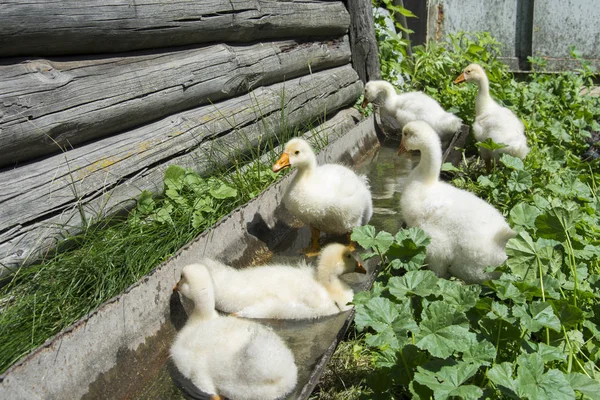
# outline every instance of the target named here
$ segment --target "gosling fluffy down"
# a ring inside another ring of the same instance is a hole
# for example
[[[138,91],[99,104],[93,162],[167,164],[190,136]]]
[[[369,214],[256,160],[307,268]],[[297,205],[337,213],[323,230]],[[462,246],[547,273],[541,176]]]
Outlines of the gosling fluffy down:
[[[450,141],[452,137],[460,128],[462,123],[461,119],[451,113],[445,111],[437,101],[429,96],[422,92],[412,92],[397,94],[393,86],[388,82],[380,80],[369,81],[365,86],[364,93],[365,104],[371,102],[379,107],[379,111],[382,122],[399,133],[407,123],[417,120],[422,120],[428,123],[437,133],[440,137],[441,141],[445,143]]]
[[[271,330],[257,323],[232,317],[221,317],[215,312],[213,284],[208,270],[203,265],[193,264],[183,268],[181,281],[176,285],[181,294],[194,302],[194,310],[189,316],[187,323],[178,334],[170,350],[171,357],[178,370],[203,392],[216,396],[224,396],[229,399],[248,400],[278,399],[292,391],[297,381],[297,370],[292,353],[278,336]]]
[[[294,138],[286,144],[283,154],[273,167],[275,172],[290,166],[298,168],[297,174],[287,188],[283,201],[286,209],[304,223],[321,231],[334,234],[345,234],[352,231],[354,227],[365,225],[370,219],[373,213],[371,194],[366,176],[359,176],[353,171],[341,165],[335,164],[325,164],[318,167],[316,157],[308,142],[300,138]]]
[[[428,124],[422,121],[415,121],[406,125],[403,130],[401,149],[421,151],[421,159],[418,165],[410,174],[401,197],[402,217],[409,227],[420,227],[430,236],[431,242],[427,249],[426,261],[430,269],[441,277],[455,276],[469,283],[491,279],[496,276],[483,271],[489,266],[498,266],[506,260],[505,245],[515,234],[498,211],[488,203],[469,192],[457,188],[439,180],[442,155],[438,136]]]
[[[478,86],[478,92],[476,100],[476,117],[473,126],[474,137],[479,141],[484,141],[490,138],[495,142],[505,144],[507,147],[491,151],[480,147],[480,153],[489,170],[491,166],[491,160],[499,158],[503,152],[524,160],[529,151],[524,131],[524,126],[520,119],[509,109],[502,106],[492,99],[489,90],[489,81],[485,71],[479,64],[470,64],[454,82],[459,83],[464,81],[469,82],[475,82]]]
[[[351,287],[340,279],[341,275],[353,272],[365,273],[366,272],[347,247],[337,243],[332,243],[323,248],[317,263],[317,269],[303,262],[296,266],[281,264],[275,264],[237,269],[228,266],[214,260],[206,259],[202,261],[210,271],[215,283],[216,303],[219,310],[250,318],[297,319],[306,319],[333,314],[350,309],[354,293]]]

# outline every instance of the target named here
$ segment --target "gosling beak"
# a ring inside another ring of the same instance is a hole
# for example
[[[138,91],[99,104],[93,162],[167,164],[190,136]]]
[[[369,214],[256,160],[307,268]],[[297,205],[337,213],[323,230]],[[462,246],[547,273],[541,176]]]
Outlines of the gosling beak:
[[[460,82],[465,82],[465,77],[464,73],[461,73],[454,81],[455,84],[462,83]]]
[[[407,149],[405,147],[404,140],[402,140],[398,149],[397,155],[399,156],[407,152]]]
[[[179,286],[181,282],[181,280],[179,281],[175,284],[173,288],[173,292],[175,292],[179,290]]]
[[[289,158],[289,154],[286,152],[284,152],[277,161],[272,167],[272,171],[274,172],[278,172],[281,170],[290,166]]]
[[[356,267],[355,268],[355,272],[363,274],[366,274],[367,272],[366,270],[361,263],[357,261]]]
[[[361,105],[362,108],[368,107],[366,106],[369,104],[369,100],[365,97]]]

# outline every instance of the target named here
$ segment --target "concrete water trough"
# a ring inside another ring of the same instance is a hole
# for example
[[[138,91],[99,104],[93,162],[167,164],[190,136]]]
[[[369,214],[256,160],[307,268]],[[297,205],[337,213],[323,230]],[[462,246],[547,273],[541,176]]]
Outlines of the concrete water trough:
[[[300,258],[299,250],[309,243],[310,229],[290,222],[280,204],[285,189],[291,178],[290,174],[256,198],[221,220],[212,230],[203,233],[175,255],[126,291],[45,343],[0,376],[0,398],[13,400],[52,399],[163,399],[208,398],[199,392],[180,375],[169,359],[169,349],[177,332],[186,320],[185,308],[172,288],[179,279],[182,266],[198,261],[202,257],[212,257],[237,267],[277,260],[295,260]],[[369,176],[373,193],[374,215],[370,223],[393,234],[402,226],[398,211],[402,182],[418,158],[396,156],[397,143],[380,146],[372,116],[331,143],[318,154],[319,162],[342,162]],[[316,385],[330,357],[352,321],[353,311],[346,311],[339,314],[308,321],[259,320],[280,335],[293,351],[298,368],[298,384],[287,399],[307,399]],[[366,265],[368,275],[348,274],[347,279],[356,290],[369,289],[375,277],[376,261],[371,259]],[[464,129],[455,139],[466,136]]]
[[[97,310],[59,334],[31,353],[0,376],[0,399],[172,399],[183,398],[186,388],[177,377],[176,371],[169,362],[168,351],[176,333],[185,320],[185,312],[178,295],[172,293],[172,288],[179,279],[182,267],[206,256],[218,259],[236,267],[265,262],[274,256],[299,258],[298,251],[309,243],[310,231],[305,227],[299,228],[282,221],[276,214],[281,214],[280,200],[291,176],[287,176],[255,199],[224,218],[210,231],[205,232],[121,295],[107,302]],[[263,321],[281,335],[294,352],[299,371],[298,385],[289,398],[307,398],[318,381],[318,377],[352,319],[351,311],[312,321]],[[373,120],[369,118],[329,145],[319,155],[319,161],[338,161],[353,166],[379,145],[373,129]],[[372,282],[375,265],[366,265],[371,273],[353,283],[360,288],[368,288]]]

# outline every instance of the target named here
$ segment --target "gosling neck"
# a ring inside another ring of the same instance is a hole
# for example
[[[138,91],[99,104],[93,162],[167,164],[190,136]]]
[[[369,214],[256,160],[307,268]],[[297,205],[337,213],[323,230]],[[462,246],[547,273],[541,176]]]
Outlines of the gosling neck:
[[[386,108],[387,102],[388,104],[388,99],[389,99],[396,95],[396,92],[394,88],[391,84],[387,84],[386,82],[381,82],[383,83],[379,85],[379,88],[377,96],[377,104],[381,107]],[[389,110],[392,111],[396,111],[394,110]]]
[[[411,174],[412,178],[420,181],[427,185],[430,185],[438,182],[440,170],[441,169],[442,157],[441,145],[438,141],[437,143],[428,143],[425,147],[420,150],[420,160],[418,165]]]
[[[344,291],[350,287],[345,283],[339,279],[339,273],[325,268],[319,268],[317,274],[317,279],[320,284],[329,292],[332,297],[336,297],[335,295]]]
[[[211,288],[202,288],[199,292],[195,294],[194,299],[193,297],[194,308],[192,312],[189,316],[188,321],[192,322],[196,322],[208,320],[218,317],[218,314],[215,309],[215,301],[214,290]]]
[[[301,164],[298,165],[297,170],[298,170],[296,179],[303,179],[308,178],[312,176],[317,166],[317,162],[315,154],[311,154],[310,157],[307,157],[307,160]]]
[[[478,88],[478,93],[476,99],[476,115],[479,115],[483,113],[489,105],[493,103],[493,101],[490,95],[489,86],[489,81],[485,73],[480,79],[476,81]]]

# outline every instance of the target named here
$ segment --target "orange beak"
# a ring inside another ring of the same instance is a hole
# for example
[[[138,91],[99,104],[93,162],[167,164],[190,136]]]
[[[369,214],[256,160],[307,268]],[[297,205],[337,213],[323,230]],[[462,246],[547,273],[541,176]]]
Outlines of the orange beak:
[[[288,167],[291,165],[289,161],[289,154],[285,152],[284,152],[277,161],[272,167],[272,171],[274,172],[278,172],[283,169]]]
[[[356,268],[355,267],[355,272],[363,274],[366,274],[367,272],[366,270],[361,263],[357,261]]]
[[[361,105],[362,108],[368,107],[366,106],[369,104],[369,100],[365,97],[363,100],[363,101]]]
[[[454,81],[455,84],[462,83],[460,82],[465,82],[465,78],[464,73],[461,73]]]
[[[406,150],[404,143],[404,140],[402,140],[398,149],[397,155],[399,156],[407,152],[407,148]]]
[[[181,280],[179,281],[175,284],[173,288],[173,292],[177,291],[179,288],[179,287]]]

